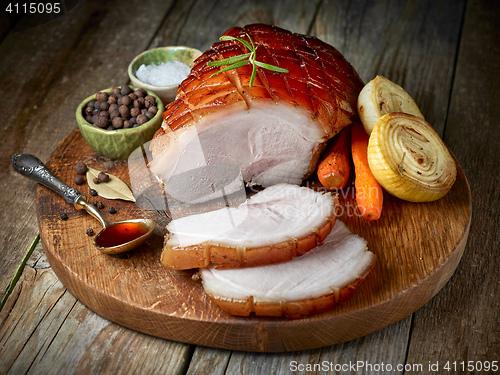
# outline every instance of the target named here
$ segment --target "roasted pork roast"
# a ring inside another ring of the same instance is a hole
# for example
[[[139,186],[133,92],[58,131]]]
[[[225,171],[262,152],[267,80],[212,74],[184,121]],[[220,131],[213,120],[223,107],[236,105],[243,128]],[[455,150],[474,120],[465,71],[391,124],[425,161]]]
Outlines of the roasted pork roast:
[[[265,187],[280,183],[299,184],[314,171],[325,142],[351,122],[351,118],[356,112],[357,97],[363,83],[353,68],[336,49],[314,37],[296,34],[274,26],[256,24],[229,29],[225,34],[249,40],[248,35],[256,46],[256,61],[288,69],[288,73],[281,73],[257,67],[256,78],[250,88],[251,64],[213,76],[222,67],[209,67],[207,63],[250,52],[241,42],[233,40],[217,42],[197,60],[188,77],[181,84],[175,101],[167,105],[162,126],[155,135],[150,146],[153,158],[150,164],[151,171],[162,181],[165,190],[171,197],[183,202],[199,202],[236,191],[246,184],[255,184]]]

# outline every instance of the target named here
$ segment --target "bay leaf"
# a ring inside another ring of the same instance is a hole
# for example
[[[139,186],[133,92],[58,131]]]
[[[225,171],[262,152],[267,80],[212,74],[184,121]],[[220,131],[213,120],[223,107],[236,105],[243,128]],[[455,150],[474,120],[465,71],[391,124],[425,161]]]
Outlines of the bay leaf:
[[[109,199],[118,199],[135,202],[136,201],[131,191],[125,182],[120,179],[112,174],[106,173],[109,177],[109,181],[107,182],[94,183],[94,178],[97,178],[101,171],[88,167],[86,174],[87,181],[91,189],[95,189],[99,196]]]

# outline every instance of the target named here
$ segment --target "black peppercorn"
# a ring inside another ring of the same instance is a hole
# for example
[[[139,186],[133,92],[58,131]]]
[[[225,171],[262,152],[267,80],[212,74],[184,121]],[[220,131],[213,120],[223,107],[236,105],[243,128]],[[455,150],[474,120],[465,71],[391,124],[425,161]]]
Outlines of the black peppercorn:
[[[97,196],[98,194],[96,190],[94,189],[90,189],[90,195],[93,196]]]
[[[130,109],[130,116],[133,117],[137,117],[141,112],[139,108],[134,107]]]
[[[94,123],[97,127],[102,128],[106,128],[108,126],[109,122],[110,121],[106,118],[99,116],[98,116]]]
[[[119,113],[118,109],[114,109],[109,111],[109,116],[111,120],[112,118],[112,120],[117,117],[120,117],[120,113]]]
[[[129,106],[132,102],[132,101],[129,96],[123,96],[121,102],[122,105]]]
[[[82,185],[85,181],[84,177],[81,175],[79,174],[75,176],[74,179],[75,184],[80,185]]]
[[[151,112],[147,111],[143,114],[150,120],[154,117],[154,114]]]
[[[110,105],[115,104],[117,103],[117,99],[118,99],[116,95],[111,95],[109,96],[107,101]]]
[[[80,175],[84,175],[87,171],[88,170],[87,165],[83,162],[77,162],[74,168],[76,173]]]
[[[110,104],[107,102],[100,102],[99,109],[102,111],[107,111],[109,108]]]
[[[153,105],[154,106],[150,106],[148,109],[148,112],[150,112],[154,115],[156,115],[157,111],[158,111],[157,107]]]
[[[134,93],[135,95],[136,93],[137,97],[144,97],[148,94],[146,92],[143,88],[139,88],[135,90]]]
[[[132,127],[134,125],[130,122],[132,121],[127,120],[123,122],[123,128],[126,128],[127,129]]]
[[[121,87],[121,94],[123,95],[127,95],[131,93],[132,91],[132,89],[127,85],[125,85]]]
[[[94,184],[99,184],[101,181],[96,177],[94,178],[93,179]]]
[[[118,97],[119,96],[121,95],[121,89],[116,87],[114,88],[112,88],[111,93],[112,94]]]
[[[122,104],[119,108],[119,111],[122,116],[126,117],[130,116],[130,112],[129,108],[125,105]]]
[[[86,230],[86,234],[89,236],[93,236],[94,234],[94,230],[91,228],[87,228]]]
[[[96,98],[98,101],[105,102],[108,100],[108,94],[105,92],[99,92],[96,94]]]
[[[114,117],[112,121],[112,125],[115,129],[119,129],[123,128],[124,124],[124,122],[122,118],[120,117]]]
[[[117,212],[115,208],[111,206],[108,208],[108,212],[111,214],[115,214]]]
[[[148,120],[148,119],[144,114],[140,114],[142,115],[137,116],[137,124],[141,125],[147,122]]]
[[[98,175],[98,179],[102,182],[108,182],[109,180],[109,175],[105,174],[107,173],[101,172]]]
[[[145,104],[148,109],[151,106],[156,104],[156,101],[154,97],[150,95],[147,95],[145,98]]]
[[[68,218],[68,217],[67,213],[64,212],[60,214],[60,219],[63,220],[67,220]]]
[[[87,106],[85,109],[85,114],[90,115],[92,115],[94,110],[94,107]]]
[[[142,108],[144,105],[144,98],[140,97],[137,98],[137,99],[133,101],[133,106],[137,108]]]

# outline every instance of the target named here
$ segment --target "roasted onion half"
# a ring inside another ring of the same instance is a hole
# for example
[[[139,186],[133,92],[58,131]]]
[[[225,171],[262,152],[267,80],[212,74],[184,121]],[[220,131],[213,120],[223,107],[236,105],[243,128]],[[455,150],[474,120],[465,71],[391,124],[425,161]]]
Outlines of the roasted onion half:
[[[432,127],[421,117],[399,112],[393,112],[382,116],[375,125],[370,136],[368,148],[368,160],[370,168],[374,176],[384,189],[391,194],[403,200],[414,202],[427,202],[439,199],[445,195],[451,188],[456,178],[457,173],[455,160],[442,140]]]

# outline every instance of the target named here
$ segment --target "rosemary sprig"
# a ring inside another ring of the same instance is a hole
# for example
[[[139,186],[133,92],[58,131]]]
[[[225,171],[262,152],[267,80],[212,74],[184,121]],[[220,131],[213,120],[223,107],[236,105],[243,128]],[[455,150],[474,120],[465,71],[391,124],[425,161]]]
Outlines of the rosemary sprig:
[[[216,61],[207,62],[207,66],[226,66],[217,72],[212,74],[210,78],[220,73],[242,67],[250,63],[253,67],[250,82],[250,87],[252,87],[255,79],[257,66],[272,71],[284,73],[289,73],[288,69],[283,68],[273,65],[260,62],[256,60],[256,52],[257,48],[248,33],[246,33],[250,43],[243,39],[231,36],[221,36],[219,41],[236,40],[241,43],[251,52],[239,55]]]

